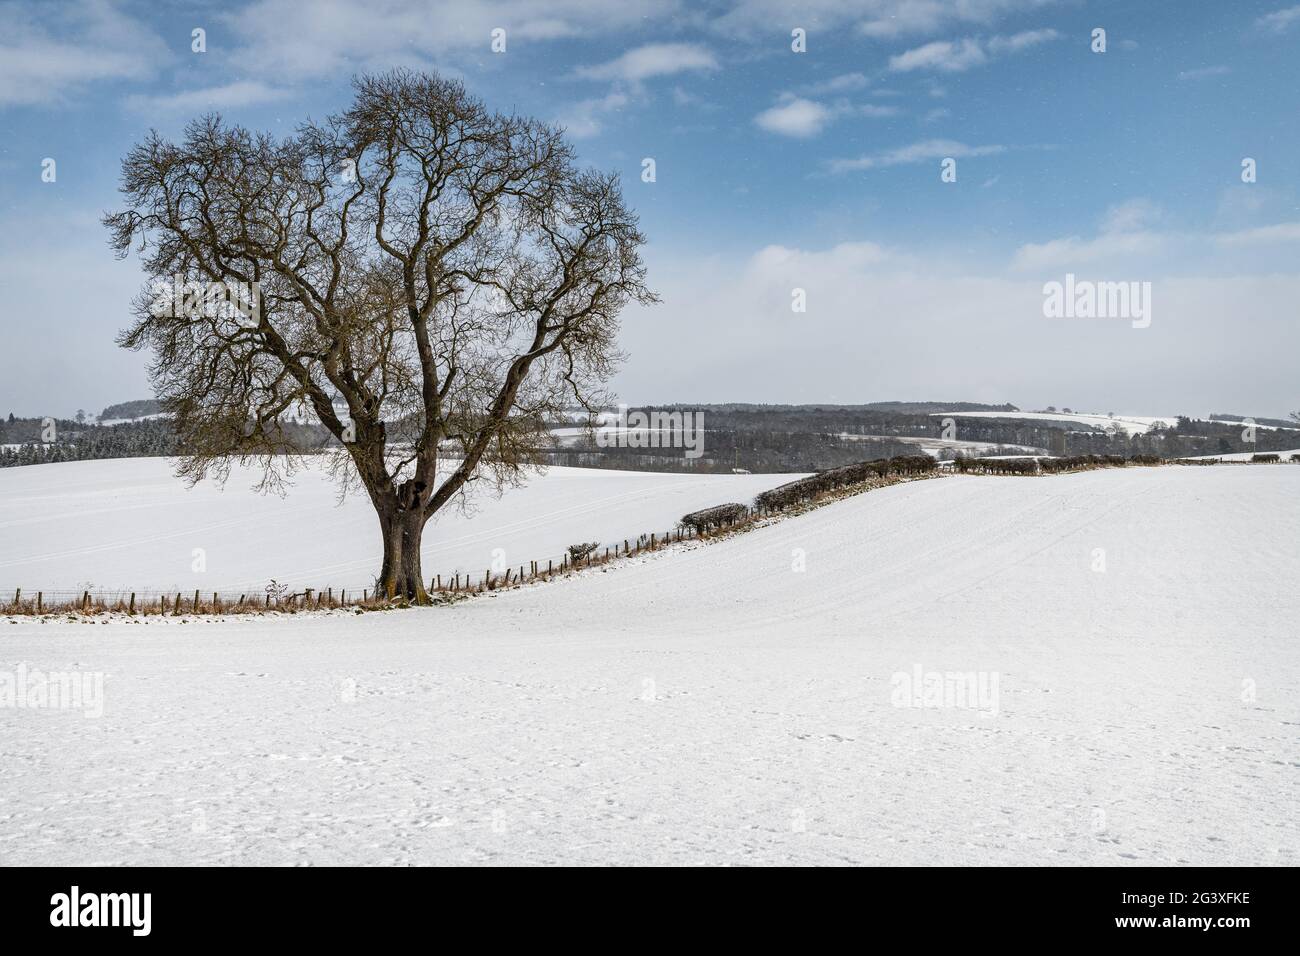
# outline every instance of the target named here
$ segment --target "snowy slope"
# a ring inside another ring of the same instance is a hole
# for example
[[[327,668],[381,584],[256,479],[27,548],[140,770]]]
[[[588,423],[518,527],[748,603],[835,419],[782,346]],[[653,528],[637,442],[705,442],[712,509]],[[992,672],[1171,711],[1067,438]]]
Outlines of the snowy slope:
[[[320,470],[301,472],[285,499],[252,492],[257,476],[251,469],[235,469],[224,490],[208,481],[190,488],[174,477],[166,458],[88,461],[0,469],[0,587],[50,591],[95,589],[260,591],[271,577],[295,587],[363,589],[373,581],[383,552],[370,500],[355,494],[339,506],[336,486]],[[478,496],[472,518],[449,510],[429,525],[424,540],[424,567],[429,576],[471,572],[480,577],[498,555],[507,565],[559,557],[569,544],[582,540],[609,543],[671,528],[683,513],[728,501],[748,502],[759,492],[793,479],[795,475],[699,476],[556,468],[499,498]],[[202,549],[206,570],[194,572],[194,549]]]
[[[65,863],[488,863],[1295,864],[1299,862],[1300,660],[1296,647],[1300,468],[1164,468],[1097,471],[1046,478],[949,477],[886,488],[731,538],[446,608],[379,614],[201,622],[0,624],[0,666],[105,672],[104,717],[18,709],[0,719],[0,859]],[[998,675],[996,708],[894,706],[895,678],[914,670]]]

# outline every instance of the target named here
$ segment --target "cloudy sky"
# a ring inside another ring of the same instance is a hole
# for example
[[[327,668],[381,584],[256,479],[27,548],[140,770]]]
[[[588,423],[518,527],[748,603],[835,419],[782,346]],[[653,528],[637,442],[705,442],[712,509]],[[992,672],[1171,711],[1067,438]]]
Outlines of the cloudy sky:
[[[289,132],[297,121],[342,108],[353,73],[401,65],[456,74],[492,106],[541,116],[566,126],[586,163],[620,171],[647,233],[650,276],[664,303],[625,314],[623,344],[630,358],[615,384],[627,402],[860,402],[895,399],[956,399],[1148,414],[1282,414],[1300,407],[1300,188],[1300,7],[1281,0],[833,0],[690,3],[667,0],[365,0],[254,0],[250,2],[0,2],[0,413],[63,414],[148,395],[144,357],[112,345],[142,278],[134,262],[113,259],[98,216],[115,207],[119,159],[151,127],[175,137],[190,118],[211,109],[252,128]],[[1150,326],[1120,318],[1047,318],[1042,287],[1070,273],[1085,281],[1151,282]],[[194,29],[205,30],[206,52],[192,51]],[[505,52],[492,52],[495,29],[505,30]],[[1245,159],[1254,160],[1255,182],[1242,182]],[[645,159],[654,159],[655,181],[642,181]],[[799,289],[807,311],[792,309]]]

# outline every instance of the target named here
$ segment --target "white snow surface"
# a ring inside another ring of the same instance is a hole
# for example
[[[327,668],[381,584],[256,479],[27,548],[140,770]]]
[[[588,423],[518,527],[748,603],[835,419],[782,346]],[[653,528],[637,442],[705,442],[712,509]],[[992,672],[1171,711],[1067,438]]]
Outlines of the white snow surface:
[[[887,487],[712,543],[688,543],[610,567],[447,607],[358,615],[91,623],[0,619],[0,673],[20,666],[105,675],[102,717],[55,709],[0,710],[0,862],[49,864],[660,864],[1295,864],[1300,861],[1300,659],[1296,643],[1300,468],[1117,468],[1040,478],[953,476]],[[894,706],[894,675],[914,670],[998,675],[997,708]]]
[[[365,494],[353,493],[339,505],[337,485],[317,466],[299,472],[284,498],[253,492],[259,473],[251,468],[235,468],[224,488],[208,480],[191,487],[175,477],[168,458],[138,458],[61,463],[0,469],[0,587],[21,588],[28,593],[91,589],[153,591],[261,591],[271,578],[295,588],[360,590],[371,585],[381,561],[382,548],[375,511]],[[498,557],[505,566],[560,558],[569,544],[594,540],[606,544],[670,529],[687,512],[732,501],[749,503],[755,495],[799,475],[688,475],[554,467],[500,496],[475,494],[470,515],[449,507],[428,524],[423,541],[423,567],[428,577],[472,574],[478,581]]]

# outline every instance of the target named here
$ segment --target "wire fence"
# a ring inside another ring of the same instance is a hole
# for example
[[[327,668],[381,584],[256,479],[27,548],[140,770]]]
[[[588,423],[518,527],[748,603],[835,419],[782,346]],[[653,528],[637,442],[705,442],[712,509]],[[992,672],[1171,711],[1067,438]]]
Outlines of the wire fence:
[[[293,589],[276,586],[255,590],[224,589],[208,590],[101,588],[69,589],[28,589],[8,586],[0,590],[0,613],[21,614],[120,612],[135,615],[227,614],[280,612],[293,613],[319,609],[374,608],[409,603],[403,596],[391,596],[371,588],[337,588],[327,584],[322,587]],[[566,553],[557,558],[531,560],[518,565],[487,567],[480,575],[466,572],[431,576],[426,588],[435,602],[540,581],[684,541],[708,535],[685,525],[661,533],[654,532],[606,545],[598,545],[580,556]]]

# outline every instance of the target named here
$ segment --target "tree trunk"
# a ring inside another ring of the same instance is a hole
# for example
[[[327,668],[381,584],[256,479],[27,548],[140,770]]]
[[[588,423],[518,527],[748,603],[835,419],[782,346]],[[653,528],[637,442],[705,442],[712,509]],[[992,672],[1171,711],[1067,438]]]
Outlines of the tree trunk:
[[[380,516],[384,549],[382,566],[376,590],[389,598],[404,598],[418,604],[428,604],[430,599],[422,578],[420,547],[423,529],[426,522],[421,509],[411,510],[396,509]]]

